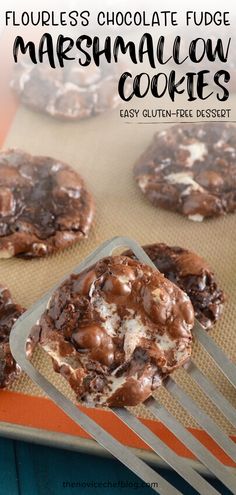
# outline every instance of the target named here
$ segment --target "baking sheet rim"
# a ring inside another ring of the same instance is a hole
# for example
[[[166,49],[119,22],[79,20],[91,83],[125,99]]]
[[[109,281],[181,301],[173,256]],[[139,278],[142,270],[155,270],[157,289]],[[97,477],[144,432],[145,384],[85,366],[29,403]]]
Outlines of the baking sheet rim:
[[[43,445],[45,445],[56,448],[61,448],[82,453],[101,456],[107,458],[114,458],[111,454],[99,445],[95,440],[82,438],[67,434],[50,431],[39,428],[28,427],[0,421],[0,436],[6,438],[23,441]],[[170,470],[169,466],[155,453],[133,447],[129,447],[132,451],[135,454],[143,460],[156,466]],[[211,473],[199,462],[185,458],[184,461],[199,472],[212,477]],[[236,468],[228,467],[228,468],[232,473],[236,473]]]

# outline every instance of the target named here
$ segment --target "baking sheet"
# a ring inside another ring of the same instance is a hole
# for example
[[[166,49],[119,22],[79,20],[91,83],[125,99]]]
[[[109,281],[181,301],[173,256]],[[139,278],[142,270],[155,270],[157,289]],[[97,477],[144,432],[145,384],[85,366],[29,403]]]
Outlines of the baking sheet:
[[[211,335],[232,360],[236,361],[235,321],[236,313],[235,299],[236,295],[235,268],[236,256],[235,248],[236,242],[235,215],[199,223],[192,222],[176,214],[153,207],[144,197],[138,189],[132,177],[132,167],[135,160],[149,143],[154,132],[168,125],[156,123],[152,125],[127,123],[119,117],[119,109],[97,117],[79,122],[70,122],[56,121],[51,118],[19,106],[5,140],[4,147],[18,147],[33,154],[48,155],[67,162],[82,174],[95,198],[96,204],[96,215],[94,224],[88,238],[73,247],[46,259],[28,261],[18,259],[0,260],[0,282],[7,284],[17,302],[28,308],[40,297],[103,241],[117,235],[125,235],[133,238],[140,243],[165,242],[171,245],[179,245],[196,251],[207,260],[215,271],[220,285],[226,291],[227,301],[222,319],[211,332]],[[236,434],[230,424],[182,369],[175,373],[178,382],[216,422],[220,426],[230,435]],[[202,370],[217,386],[225,395],[232,404],[236,406],[235,391],[197,342],[194,346],[194,358]],[[158,392],[158,399],[187,427],[198,428],[197,424],[185,411],[165,390],[161,388]],[[28,377],[23,375],[13,383],[10,390],[27,396],[40,397],[44,394],[32,383]],[[49,372],[59,387],[65,388],[66,384],[63,379],[51,371],[51,363],[49,359],[42,360],[38,354],[38,365]],[[135,411],[140,417],[155,420],[142,406],[138,406]],[[231,98],[231,108],[235,104],[236,98]],[[153,106],[153,100],[145,103]],[[67,388],[67,393],[70,397],[72,392]]]

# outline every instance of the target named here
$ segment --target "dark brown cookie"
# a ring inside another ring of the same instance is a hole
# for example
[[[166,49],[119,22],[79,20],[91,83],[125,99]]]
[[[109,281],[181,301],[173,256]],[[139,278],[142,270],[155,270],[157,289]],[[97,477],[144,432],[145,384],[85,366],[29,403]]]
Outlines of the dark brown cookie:
[[[187,295],[162,275],[148,266],[124,256],[106,257],[95,264],[92,268],[78,275],[74,274],[56,290],[39,322],[32,330],[32,337],[28,344],[28,350],[34,347],[37,339],[52,358],[55,370],[63,375],[77,394],[78,399],[91,405],[114,406],[136,405],[146,400],[171,372],[188,361],[191,353],[192,336],[191,331],[194,320],[194,314],[191,302]]]
[[[195,253],[183,248],[174,246],[169,246],[163,243],[156,243],[142,247],[160,272],[164,274],[168,279],[182,289],[189,297],[194,308],[196,318],[205,328],[209,328],[216,323],[222,314],[225,298],[223,291],[219,288],[214,274],[204,259]],[[123,254],[135,258],[131,251],[127,251]]]
[[[93,217],[94,208],[92,196],[88,192],[80,175],[66,164],[50,157],[32,156],[22,151],[16,150],[0,151],[0,258],[7,258],[17,255],[29,258],[30,257],[44,256],[66,247],[78,241],[86,236],[90,228]]]
[[[152,143],[136,163],[134,169],[135,178],[140,188],[145,195],[154,205],[178,212],[195,221],[201,221],[205,218],[217,216],[236,211],[236,126],[220,123],[195,124],[177,125],[155,134]]]
[[[11,295],[8,289],[0,284],[0,388],[6,388],[20,372],[20,367],[15,361],[11,353],[9,343],[9,338],[10,332],[12,327],[15,322],[24,311],[22,307],[16,304],[12,300]]]
[[[20,97],[22,102],[33,109],[49,114],[53,117],[71,120],[78,120],[93,116],[114,108],[118,105],[119,101],[117,86],[117,77],[116,70],[107,65],[106,67],[96,67],[94,64],[87,67],[82,67],[77,63],[72,62],[68,64],[63,68],[53,69],[44,65],[36,65],[26,62],[17,64],[11,86]]]

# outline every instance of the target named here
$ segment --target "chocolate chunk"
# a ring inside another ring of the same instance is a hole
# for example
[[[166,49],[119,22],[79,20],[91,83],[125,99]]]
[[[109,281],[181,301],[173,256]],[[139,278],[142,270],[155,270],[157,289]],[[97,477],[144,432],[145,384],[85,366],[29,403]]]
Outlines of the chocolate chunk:
[[[0,388],[4,388],[8,386],[20,372],[20,367],[15,361],[11,353],[9,343],[9,338],[10,332],[12,327],[15,322],[24,311],[22,307],[16,304],[12,300],[11,295],[7,288],[1,285],[0,286]]]
[[[209,328],[216,323],[222,313],[225,300],[224,292],[219,288],[214,274],[204,259],[195,253],[183,248],[174,246],[169,246],[163,243],[156,243],[142,247],[160,272],[167,278],[174,283],[188,295],[194,308],[196,318],[205,328]],[[131,251],[126,251],[123,255],[130,256],[134,259],[136,258]]]
[[[78,64],[72,62],[68,64],[62,69],[54,69],[40,64],[36,66],[31,63],[25,61],[22,63],[18,63],[15,70],[11,86],[20,97],[22,102],[26,105],[34,109],[45,113],[55,118],[60,118],[70,120],[78,120],[93,116],[114,108],[118,105],[119,101],[117,89],[118,79],[118,74],[122,74],[122,68],[107,66],[96,67],[94,64],[87,67],[82,67]]]
[[[154,205],[178,212],[192,220],[198,221],[236,211],[236,127],[229,124],[219,123],[207,123],[194,125],[176,125],[165,131],[158,132],[154,137],[152,143],[138,160],[134,168],[134,176],[141,190]]]
[[[0,151],[0,258],[7,258],[17,256],[28,258],[48,255],[66,247],[87,236],[92,222],[94,210],[93,198],[87,190],[82,179],[78,173],[62,162],[48,157],[32,156],[22,151],[16,150]]]
[[[77,395],[78,400],[94,405],[122,406],[135,405],[147,399],[155,388],[161,385],[163,379],[176,369],[188,361],[191,354],[192,335],[191,331],[194,320],[193,308],[189,297],[160,273],[145,265],[124,255],[105,258],[97,262],[94,266],[80,274],[73,274],[56,290],[39,322],[33,330],[31,339],[28,343],[28,350],[33,350],[37,340],[52,358],[55,370],[66,378]]]

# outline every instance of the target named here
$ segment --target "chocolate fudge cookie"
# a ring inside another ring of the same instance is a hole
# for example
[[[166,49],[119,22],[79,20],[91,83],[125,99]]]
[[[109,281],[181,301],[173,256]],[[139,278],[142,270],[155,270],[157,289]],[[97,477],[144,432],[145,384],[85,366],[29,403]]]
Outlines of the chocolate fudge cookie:
[[[142,247],[160,272],[164,274],[168,279],[179,287],[188,294],[194,308],[196,319],[206,328],[210,328],[221,316],[225,299],[224,293],[218,286],[214,274],[205,261],[205,260],[195,253],[183,248],[170,246],[163,243],[156,243]],[[131,251],[128,251],[123,254],[135,258]]]
[[[77,172],[64,163],[52,158],[39,156],[32,156],[22,151],[16,150],[0,151],[0,258],[7,258],[18,255],[26,258],[44,256],[66,247],[87,236],[92,221],[94,208],[92,197],[86,188],[82,179]]]
[[[189,359],[191,352],[192,336],[191,331],[194,320],[193,308],[189,297],[160,273],[146,265],[125,256],[115,256],[102,259],[91,268],[78,275],[74,274],[56,290],[39,322],[32,330],[32,337],[28,344],[28,350],[33,347],[38,340],[40,344],[52,358],[55,370],[66,378],[76,393],[79,400],[91,405],[114,406],[136,405],[147,399],[157,387],[161,385],[163,379],[175,369],[181,366]]]
[[[115,108],[119,102],[119,98],[117,88],[117,81],[116,68],[113,70],[109,64],[104,67],[96,67],[94,64],[87,67],[82,67],[78,64],[73,62],[68,64],[63,68],[53,69],[45,65],[36,65],[24,62],[17,64],[11,86],[20,97],[22,102],[33,109],[49,114],[53,117],[71,120],[76,119],[83,119],[98,114],[102,113],[107,110]]]
[[[135,178],[141,190],[154,205],[178,212],[195,221],[201,221],[206,218],[222,215],[236,210],[236,127],[230,124],[206,123],[207,124],[177,125],[172,127],[165,131],[158,132],[154,137],[152,143],[136,163],[134,169]]]
[[[9,335],[12,327],[15,322],[24,311],[22,307],[16,304],[12,300],[11,295],[7,288],[1,285],[0,286],[0,388],[4,388],[10,384],[13,380],[20,372],[20,367],[15,361],[11,353],[9,343]]]

